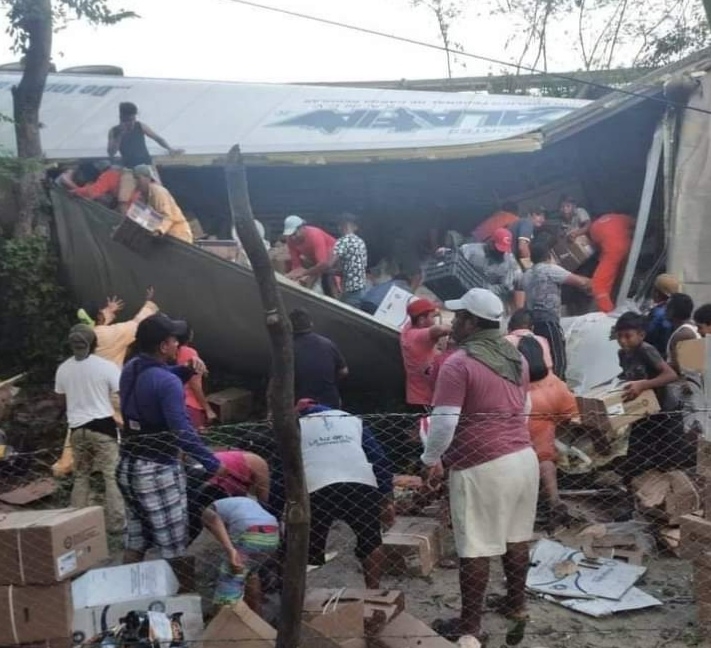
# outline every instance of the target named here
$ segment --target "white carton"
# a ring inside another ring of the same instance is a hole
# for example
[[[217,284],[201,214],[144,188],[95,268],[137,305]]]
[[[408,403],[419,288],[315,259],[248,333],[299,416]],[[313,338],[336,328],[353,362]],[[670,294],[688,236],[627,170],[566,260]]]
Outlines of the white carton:
[[[182,613],[181,621],[185,635],[186,644],[191,645],[201,639],[204,628],[201,597],[193,594],[170,597],[158,597],[79,609],[75,610],[73,624],[73,644],[87,644],[96,636],[118,624],[122,618],[132,611],[163,612],[169,616],[176,613]]]
[[[417,298],[413,294],[397,286],[392,286],[381,303],[374,315],[375,319],[385,323],[393,325],[402,328],[407,321],[407,307],[410,302]]]
[[[142,599],[174,596],[178,592],[179,583],[170,565],[164,560],[151,561],[92,570],[76,579],[72,584],[72,596],[75,609],[109,605]]]

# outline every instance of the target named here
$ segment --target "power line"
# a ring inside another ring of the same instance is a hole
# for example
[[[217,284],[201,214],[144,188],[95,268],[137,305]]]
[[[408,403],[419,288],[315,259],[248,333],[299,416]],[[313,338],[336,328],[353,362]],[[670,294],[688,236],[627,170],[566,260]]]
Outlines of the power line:
[[[556,79],[592,87],[609,92],[615,92],[628,96],[644,99],[672,107],[694,111],[704,114],[711,115],[711,111],[702,108],[694,107],[660,97],[649,96],[644,94],[574,77],[560,73],[552,73],[531,67],[476,54],[463,50],[448,50],[444,46],[437,44],[348,23],[263,4],[249,0],[228,0],[234,3],[318,23],[397,41],[443,52],[449,52],[458,56],[462,56],[506,67],[512,67]]]

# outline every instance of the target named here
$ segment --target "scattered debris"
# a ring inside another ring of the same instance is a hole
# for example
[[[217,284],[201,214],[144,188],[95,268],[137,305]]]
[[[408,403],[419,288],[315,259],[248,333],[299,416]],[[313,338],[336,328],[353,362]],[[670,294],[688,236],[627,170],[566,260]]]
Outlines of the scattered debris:
[[[681,470],[666,472],[655,470],[650,470],[632,480],[632,489],[638,510],[648,516],[674,526],[678,524],[682,516],[702,510],[701,489],[695,480]]]
[[[55,493],[57,489],[57,484],[54,479],[49,477],[36,480],[26,485],[4,493],[0,493],[0,502],[15,506],[23,506],[47,497]]]

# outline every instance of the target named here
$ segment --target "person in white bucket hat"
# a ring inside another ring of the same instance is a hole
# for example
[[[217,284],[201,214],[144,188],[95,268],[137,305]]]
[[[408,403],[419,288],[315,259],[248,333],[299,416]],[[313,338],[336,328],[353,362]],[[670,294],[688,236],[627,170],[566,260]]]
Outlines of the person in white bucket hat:
[[[448,468],[451,515],[456,547],[460,562],[460,582],[462,605],[460,618],[440,622],[432,627],[465,648],[477,648],[485,638],[481,625],[484,601],[489,576],[490,558],[502,555],[508,593],[502,598],[499,610],[511,621],[506,643],[521,641],[526,621],[525,584],[528,566],[528,541],[532,538],[539,484],[538,461],[531,445],[527,422],[528,366],[519,351],[504,338],[500,329],[505,310],[502,301],[488,289],[474,288],[458,300],[446,302],[445,306],[456,313],[452,328],[452,337],[459,347],[444,363],[437,376],[430,427],[422,458],[431,485],[443,476],[443,464]]]

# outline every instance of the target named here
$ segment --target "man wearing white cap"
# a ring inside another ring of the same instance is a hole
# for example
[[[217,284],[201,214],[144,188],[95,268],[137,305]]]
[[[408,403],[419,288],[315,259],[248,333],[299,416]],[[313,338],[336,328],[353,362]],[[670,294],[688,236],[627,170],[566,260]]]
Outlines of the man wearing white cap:
[[[507,593],[498,609],[511,621],[506,644],[520,642],[525,626],[525,583],[528,565],[528,541],[532,538],[539,484],[539,463],[531,445],[527,421],[528,366],[517,349],[503,338],[500,327],[505,305],[489,290],[474,288],[458,300],[446,302],[445,307],[456,312],[451,335],[460,347],[444,363],[439,372],[434,393],[430,430],[422,457],[430,483],[442,476],[442,461],[448,469],[451,514],[457,552],[460,559],[461,618],[443,622],[437,630],[451,638],[458,637],[461,648],[478,648],[483,638],[481,623],[484,599],[488,581],[490,557],[502,556],[507,585]]]
[[[307,225],[305,220],[296,215],[291,215],[285,218],[283,236],[287,238],[287,242],[291,263],[291,270],[286,276],[309,288],[320,289],[328,296],[335,296],[335,287],[333,283],[333,275],[329,272],[331,264],[331,259],[336,239],[318,227]]]

